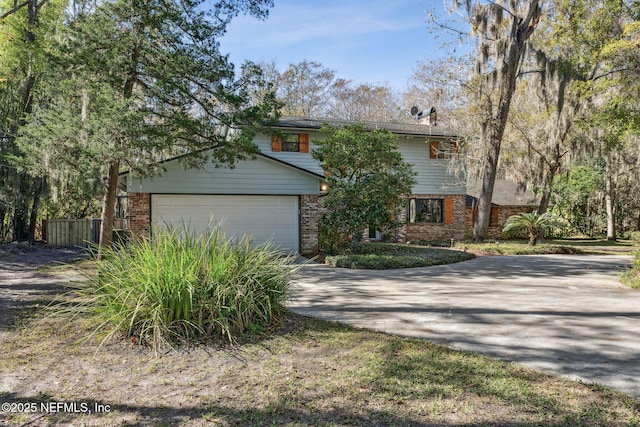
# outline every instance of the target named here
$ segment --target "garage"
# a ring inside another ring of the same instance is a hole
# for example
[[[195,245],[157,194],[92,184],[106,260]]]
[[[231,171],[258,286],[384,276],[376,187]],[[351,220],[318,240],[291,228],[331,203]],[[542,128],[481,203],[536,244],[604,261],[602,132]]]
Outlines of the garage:
[[[227,238],[240,237],[249,234],[255,243],[262,243],[271,240],[285,252],[299,252],[299,196],[267,195],[213,195],[151,194],[151,222],[155,225],[171,224],[178,227],[184,222],[196,233],[203,233],[215,223],[222,223]]]

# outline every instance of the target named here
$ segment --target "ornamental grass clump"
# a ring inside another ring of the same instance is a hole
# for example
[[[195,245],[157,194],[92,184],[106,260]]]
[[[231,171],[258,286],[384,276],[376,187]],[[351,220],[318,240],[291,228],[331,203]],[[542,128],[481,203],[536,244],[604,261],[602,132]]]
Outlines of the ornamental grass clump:
[[[133,341],[150,345],[156,350],[162,346],[187,343],[209,337],[220,337],[232,341],[243,332],[263,329],[282,309],[295,269],[291,264],[291,258],[282,256],[272,244],[252,245],[249,239],[229,241],[217,227],[210,234],[194,236],[182,230],[172,229],[167,230],[155,229],[152,240],[142,240],[108,250],[97,268],[97,274],[87,275],[86,283],[78,289],[73,310],[92,314],[100,323],[92,335],[101,335],[102,343],[117,334],[124,335]]]

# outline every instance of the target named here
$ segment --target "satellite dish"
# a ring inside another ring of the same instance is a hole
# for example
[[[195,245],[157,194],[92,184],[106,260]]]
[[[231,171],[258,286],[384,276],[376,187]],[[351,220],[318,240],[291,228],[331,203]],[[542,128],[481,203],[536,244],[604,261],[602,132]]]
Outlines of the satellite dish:
[[[410,111],[410,112],[412,116],[416,116],[418,114],[419,110],[417,106],[413,106]]]

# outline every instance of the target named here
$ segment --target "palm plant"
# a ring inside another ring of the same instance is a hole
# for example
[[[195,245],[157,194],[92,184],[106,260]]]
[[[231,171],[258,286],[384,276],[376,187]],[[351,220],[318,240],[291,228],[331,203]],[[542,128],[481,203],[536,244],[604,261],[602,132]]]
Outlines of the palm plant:
[[[538,242],[539,237],[549,230],[556,228],[560,225],[560,218],[550,212],[546,212],[542,214],[538,214],[538,211],[526,212],[510,216],[507,220],[503,229],[503,232],[507,232],[513,230],[527,230],[529,237],[529,246],[535,246]]]

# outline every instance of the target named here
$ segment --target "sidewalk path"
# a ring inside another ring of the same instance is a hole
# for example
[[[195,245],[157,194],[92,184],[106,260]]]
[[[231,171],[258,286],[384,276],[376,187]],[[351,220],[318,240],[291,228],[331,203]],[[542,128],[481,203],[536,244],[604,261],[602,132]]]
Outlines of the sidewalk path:
[[[557,375],[602,384],[640,398],[640,291],[627,288],[620,284],[618,275],[631,264],[628,256],[541,255],[537,256],[489,256],[451,265],[412,269],[376,271],[333,268],[318,264],[305,265],[301,271],[288,306],[295,312],[395,334],[422,338],[455,348],[493,355]]]

